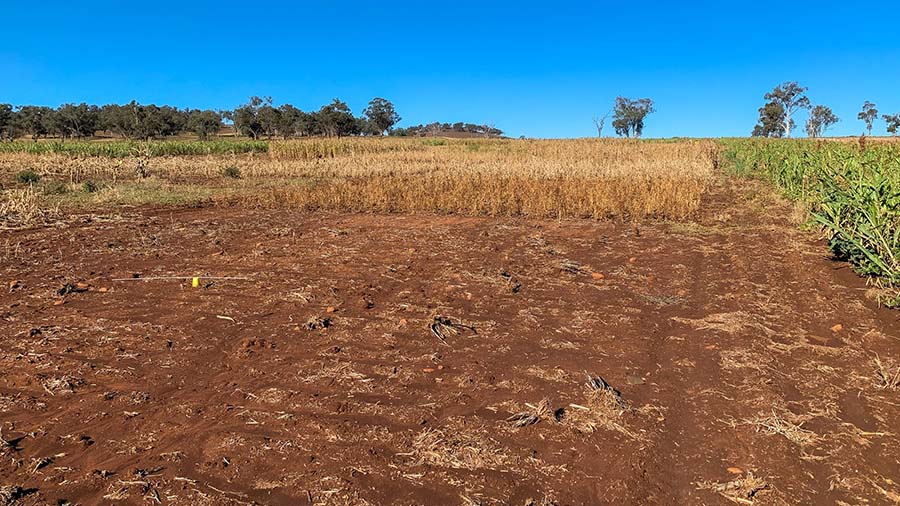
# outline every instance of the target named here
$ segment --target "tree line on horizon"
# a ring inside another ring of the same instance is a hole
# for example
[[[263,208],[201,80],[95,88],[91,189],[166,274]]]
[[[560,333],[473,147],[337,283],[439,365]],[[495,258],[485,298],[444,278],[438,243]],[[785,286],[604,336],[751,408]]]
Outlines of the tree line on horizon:
[[[346,102],[336,99],[315,111],[304,111],[290,104],[275,106],[271,97],[253,96],[245,103],[232,110],[205,110],[137,103],[97,105],[68,103],[55,108],[45,106],[25,105],[17,107],[0,103],[0,140],[9,140],[27,136],[36,141],[42,138],[81,139],[94,137],[98,132],[105,132],[125,139],[149,140],[193,132],[203,141],[217,135],[229,124],[236,134],[254,139],[269,138],[372,136],[394,135],[409,136],[439,135],[446,132],[462,132],[475,135],[500,136],[504,132],[492,126],[467,123],[434,123],[403,128],[394,128],[401,119],[392,102],[380,97],[372,98],[360,116],[354,116]]]
[[[807,110],[809,115],[805,124],[805,131],[810,138],[822,137],[829,128],[840,121],[829,106],[818,104],[814,105],[806,95],[808,88],[800,86],[797,82],[789,81],[777,86],[770,92],[764,94],[765,105],[759,109],[759,121],[750,134],[755,137],[766,137],[789,138],[796,125],[795,114],[802,110]],[[593,119],[599,137],[603,137],[603,130],[606,122],[612,115],[614,131],[620,136],[639,138],[643,133],[645,117],[655,111],[653,102],[650,98],[632,99],[620,96],[616,98],[613,108],[603,115]],[[856,118],[865,123],[866,131],[870,137],[879,112],[873,102],[865,101]],[[900,113],[890,115],[884,113],[881,117],[889,134],[897,135],[900,128]]]
[[[253,139],[270,138],[369,136],[433,136],[449,134],[462,134],[485,137],[500,137],[504,132],[494,126],[459,122],[451,123],[434,122],[401,128],[395,126],[401,119],[391,101],[379,97],[373,98],[359,117],[354,115],[346,102],[336,99],[315,111],[306,112],[290,104],[275,106],[271,97],[252,96],[247,102],[232,110],[204,110],[138,103],[97,105],[68,103],[55,108],[43,106],[25,105],[17,107],[0,102],[0,140],[9,140],[25,136],[36,140],[49,137],[65,139],[94,137],[100,131],[126,139],[147,140],[193,132],[202,140],[218,135],[226,125],[232,127],[235,134]],[[792,80],[779,85],[763,96],[766,102],[759,110],[758,122],[751,132],[751,136],[789,138],[796,127],[796,114],[801,111],[809,111],[804,129],[809,137],[818,138],[840,120],[828,106],[812,103],[806,93],[808,89]],[[641,138],[646,116],[656,111],[650,98],[631,99],[621,96],[616,98],[612,109],[593,121],[601,138],[606,121],[612,116],[612,126],[618,136]],[[865,123],[866,132],[871,135],[879,111],[873,102],[865,101],[856,118]],[[889,134],[897,135],[900,130],[900,113],[880,115]]]
[[[806,109],[809,114],[805,126],[806,134],[812,138],[822,137],[829,128],[840,121],[830,107],[819,104],[814,106],[806,94],[808,89],[792,80],[779,85],[763,96],[767,102],[758,110],[760,119],[750,135],[758,137],[790,138],[792,130],[796,127],[795,114]],[[856,118],[864,122],[867,134],[871,136],[875,121],[879,118],[875,103],[866,100]],[[881,117],[885,123],[886,131],[892,135],[897,135],[900,124],[900,113],[890,115],[884,113]]]

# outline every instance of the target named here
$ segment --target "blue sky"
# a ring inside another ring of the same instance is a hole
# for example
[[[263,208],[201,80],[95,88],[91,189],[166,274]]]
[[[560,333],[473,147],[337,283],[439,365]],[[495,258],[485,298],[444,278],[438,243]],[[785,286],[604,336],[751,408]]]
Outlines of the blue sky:
[[[233,108],[251,95],[271,95],[277,103],[289,102],[303,109],[314,109],[338,96],[359,113],[374,95],[393,100],[406,125],[434,121],[492,123],[514,136],[569,137],[596,135],[591,118],[608,110],[616,95],[653,98],[658,111],[647,118],[645,136],[736,136],[750,133],[766,91],[788,79],[808,87],[812,103],[830,105],[842,120],[829,134],[858,136],[865,126],[855,118],[864,100],[874,101],[881,112],[900,113],[900,4],[878,0],[862,3],[820,1],[664,2],[494,2],[459,0],[454,2],[202,1],[121,2],[5,0],[0,35],[0,103],[55,105],[67,102],[109,103],[130,101],[207,108]],[[881,120],[875,132],[885,132]]]

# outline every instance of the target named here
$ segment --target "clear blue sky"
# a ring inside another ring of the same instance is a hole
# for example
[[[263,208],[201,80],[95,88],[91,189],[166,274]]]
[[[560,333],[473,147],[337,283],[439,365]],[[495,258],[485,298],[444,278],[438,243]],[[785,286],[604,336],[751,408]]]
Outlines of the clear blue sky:
[[[663,2],[515,2],[458,0],[453,2],[297,1],[180,1],[130,2],[5,0],[0,32],[0,102],[48,105],[85,101],[98,104],[130,101],[207,108],[233,108],[255,93],[311,110],[339,96],[358,114],[374,95],[393,100],[406,125],[432,121],[492,123],[514,136],[567,137],[595,135],[591,117],[608,109],[617,95],[653,98],[658,111],[647,119],[646,137],[747,135],[754,125],[763,94],[781,81],[796,80],[807,87],[811,101],[831,106],[842,120],[829,134],[859,135],[864,125],[855,118],[864,100],[874,100],[881,112],[900,113],[900,7],[896,1],[840,2],[821,1]]]

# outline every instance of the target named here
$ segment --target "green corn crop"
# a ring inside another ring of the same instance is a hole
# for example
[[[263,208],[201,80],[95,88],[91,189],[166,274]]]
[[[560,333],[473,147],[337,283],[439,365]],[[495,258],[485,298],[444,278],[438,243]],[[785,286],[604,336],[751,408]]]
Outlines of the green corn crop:
[[[803,201],[810,206],[813,221],[828,230],[831,236],[829,246],[836,256],[849,261],[856,271],[877,280],[883,286],[900,287],[900,143],[869,143],[864,147],[848,142],[799,140],[736,139],[723,141],[723,155],[736,172],[763,178],[778,186],[790,198]],[[889,305],[900,306],[900,291],[889,301]]]
[[[181,156],[204,155],[225,155],[251,153],[268,153],[268,141],[241,140],[191,141],[169,140],[148,142],[138,141],[112,141],[106,142],[74,141],[54,141],[40,142],[20,141],[0,143],[0,153],[59,154],[74,156],[122,158],[132,156]]]

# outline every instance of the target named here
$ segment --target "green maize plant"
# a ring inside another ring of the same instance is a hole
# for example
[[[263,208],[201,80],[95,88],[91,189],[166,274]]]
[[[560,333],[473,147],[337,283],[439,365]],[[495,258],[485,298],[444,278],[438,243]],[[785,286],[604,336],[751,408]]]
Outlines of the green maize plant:
[[[121,158],[139,155],[156,157],[163,156],[226,155],[253,153],[268,153],[268,141],[240,140],[188,141],[170,140],[168,141],[55,141],[41,142],[19,141],[0,143],[0,153],[59,154],[71,156]]]
[[[402,138],[382,138],[337,137],[333,138],[312,138],[289,140],[273,141],[270,145],[269,153],[272,158],[283,160],[308,160],[380,153],[422,151],[424,146]]]
[[[737,173],[764,178],[777,186],[791,199],[805,201],[811,210],[811,219],[830,233],[829,247],[837,257],[848,261],[858,273],[876,280],[881,287],[891,287],[893,294],[886,302],[892,306],[900,305],[900,182],[900,144],[871,142],[865,147],[849,142],[800,140],[736,139],[723,141],[723,156]]]

